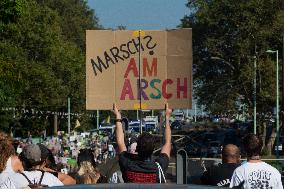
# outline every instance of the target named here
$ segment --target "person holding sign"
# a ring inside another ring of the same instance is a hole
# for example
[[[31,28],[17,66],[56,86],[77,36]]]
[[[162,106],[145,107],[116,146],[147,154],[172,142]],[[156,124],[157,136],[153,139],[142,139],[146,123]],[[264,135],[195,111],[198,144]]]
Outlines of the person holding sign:
[[[166,172],[169,162],[170,155],[171,149],[171,132],[169,120],[172,112],[169,108],[167,103],[165,110],[166,111],[165,122],[164,143],[161,149],[160,155],[155,159],[152,158],[152,154],[154,150],[155,140],[154,136],[148,133],[144,132],[138,137],[136,150],[137,154],[128,153],[125,143],[123,130],[121,120],[121,115],[115,103],[113,107],[113,112],[116,117],[116,140],[118,147],[119,159],[119,163],[123,178],[125,183],[166,183],[166,181],[164,173]]]

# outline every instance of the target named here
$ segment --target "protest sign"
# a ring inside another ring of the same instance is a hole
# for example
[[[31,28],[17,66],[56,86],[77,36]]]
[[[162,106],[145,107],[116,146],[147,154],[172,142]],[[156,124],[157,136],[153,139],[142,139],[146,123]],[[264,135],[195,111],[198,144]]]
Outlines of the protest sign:
[[[139,109],[141,104],[141,109],[163,109],[165,103],[169,102],[169,107],[174,108],[191,108],[192,100],[192,29],[179,29],[163,31],[157,30],[141,31],[119,30],[120,31],[104,30],[86,30],[86,110],[107,110],[112,109],[113,102],[117,103],[118,107],[123,110]]]

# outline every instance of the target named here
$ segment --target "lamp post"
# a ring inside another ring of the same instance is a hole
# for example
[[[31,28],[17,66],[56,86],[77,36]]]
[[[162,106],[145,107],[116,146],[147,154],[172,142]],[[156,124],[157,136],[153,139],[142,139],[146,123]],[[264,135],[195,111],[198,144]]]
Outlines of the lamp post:
[[[254,81],[253,85],[254,84],[253,88],[254,88],[253,94],[254,108],[254,134],[256,134],[256,56],[254,56]]]
[[[265,52],[270,53],[276,53],[276,155],[278,159],[279,157],[279,80],[278,63],[278,50],[274,51],[272,50],[268,50]]]
[[[71,122],[70,119],[71,121],[70,110],[70,97],[68,97],[68,133],[70,136],[70,132]]]

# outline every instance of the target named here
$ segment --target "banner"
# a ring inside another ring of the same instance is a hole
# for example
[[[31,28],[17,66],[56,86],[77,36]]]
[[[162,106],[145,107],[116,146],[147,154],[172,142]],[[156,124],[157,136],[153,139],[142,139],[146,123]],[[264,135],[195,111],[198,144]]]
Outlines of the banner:
[[[170,108],[191,108],[192,102],[192,29],[178,29],[163,31],[158,30],[142,31],[120,30],[116,31],[108,30],[86,30],[86,110],[111,110],[114,102],[118,105],[119,109],[126,110],[141,109],[163,109],[166,102],[168,102]]]

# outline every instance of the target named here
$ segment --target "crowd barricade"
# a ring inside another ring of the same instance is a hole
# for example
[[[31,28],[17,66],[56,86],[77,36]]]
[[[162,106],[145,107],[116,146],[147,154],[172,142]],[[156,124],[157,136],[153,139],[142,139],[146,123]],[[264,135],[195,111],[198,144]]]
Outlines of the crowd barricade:
[[[179,184],[187,184],[187,180],[188,176],[187,171],[188,167],[188,163],[187,158],[188,160],[187,153],[184,149],[181,149],[177,151],[176,160],[176,178],[177,176],[176,183]]]
[[[53,187],[53,189],[89,189],[93,188],[102,189],[131,189],[129,188],[134,189],[138,188],[141,189],[176,189],[213,189],[217,187],[208,186],[192,185],[173,184],[142,184],[128,183],[124,183],[122,184],[105,184],[87,185],[75,185],[67,186]]]
[[[200,178],[205,170],[209,167],[223,162],[220,158],[190,158],[184,155],[184,154],[183,150],[179,150],[177,153],[176,165],[173,162],[171,166],[176,168],[176,174],[177,178],[176,180],[177,184],[193,184],[200,185],[201,183]],[[284,180],[284,159],[261,159],[265,162],[271,165],[277,169],[281,173],[282,177],[282,183]],[[246,161],[246,159],[241,159],[242,163]],[[185,157],[187,157],[187,161],[183,161]],[[186,177],[186,181],[185,179],[184,177]]]

